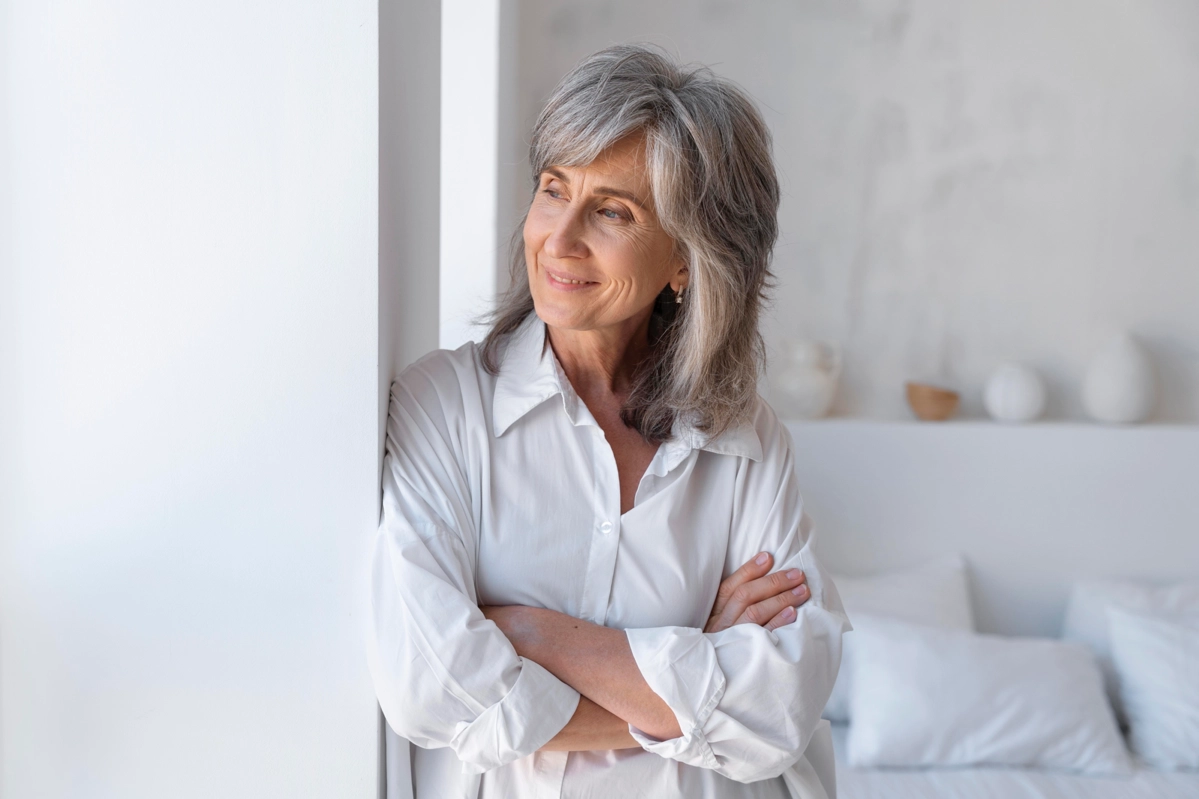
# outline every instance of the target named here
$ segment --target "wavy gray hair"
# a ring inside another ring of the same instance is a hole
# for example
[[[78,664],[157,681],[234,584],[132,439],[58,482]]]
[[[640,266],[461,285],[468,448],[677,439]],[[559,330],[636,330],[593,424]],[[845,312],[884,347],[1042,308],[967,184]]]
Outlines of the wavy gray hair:
[[[764,365],[765,349],[758,327],[760,310],[770,284],[769,258],[777,236],[778,182],[771,154],[771,135],[754,104],[741,89],[702,66],[680,66],[659,48],[637,43],[608,47],[583,60],[558,84],[535,123],[530,148],[534,194],[542,171],[553,165],[587,166],[603,151],[630,134],[643,133],[656,213],[663,228],[689,266],[689,283],[680,305],[668,285],[657,298],[651,319],[651,354],[640,367],[622,412],[623,421],[653,443],[669,440],[676,417],[685,420],[714,438],[748,417],[755,401],[758,372]],[[498,374],[500,345],[534,310],[523,250],[523,218],[511,241],[511,284],[490,318],[491,328],[483,343],[483,363],[490,372]]]

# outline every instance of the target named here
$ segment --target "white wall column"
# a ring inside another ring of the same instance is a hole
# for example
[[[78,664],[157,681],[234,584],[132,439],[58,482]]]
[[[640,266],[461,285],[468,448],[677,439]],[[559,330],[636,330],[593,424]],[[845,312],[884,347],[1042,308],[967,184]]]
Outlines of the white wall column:
[[[496,290],[499,121],[499,89],[501,0],[443,0],[441,42],[441,146],[440,249],[440,347],[454,348],[481,335],[481,330],[470,325],[473,319],[490,308]]]
[[[439,177],[441,12],[439,0],[379,0],[380,49],[379,75],[380,184],[379,231],[380,458],[382,450],[391,381],[410,363],[439,346]],[[386,774],[381,794],[389,799],[411,799],[413,792],[409,743],[386,728],[380,712],[381,747],[385,753]]]
[[[0,548],[0,795],[7,797],[203,797],[374,797],[377,793],[377,708],[364,653],[366,558],[378,518],[379,289],[378,258],[378,33],[376,0],[209,0],[205,2],[8,0],[0,5],[1,134],[0,150]]]

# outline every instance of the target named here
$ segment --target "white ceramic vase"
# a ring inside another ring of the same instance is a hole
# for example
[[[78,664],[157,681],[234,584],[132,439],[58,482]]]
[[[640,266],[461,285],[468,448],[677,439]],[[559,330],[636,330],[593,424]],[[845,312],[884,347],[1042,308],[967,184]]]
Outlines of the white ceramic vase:
[[[1023,423],[1035,420],[1044,413],[1046,402],[1046,390],[1044,382],[1034,368],[1023,364],[1010,363],[999,366],[988,379],[984,391],[984,404],[989,414],[997,421],[1008,423]]]
[[[1106,423],[1125,424],[1145,421],[1151,415],[1157,398],[1156,381],[1152,364],[1146,352],[1129,333],[1121,333],[1108,341],[1093,357],[1086,374],[1082,394],[1084,408],[1093,419]]]
[[[834,346],[826,342],[811,340],[803,340],[784,345],[781,360],[774,372],[773,381],[779,406],[777,410],[784,418],[807,419],[821,418],[827,415],[834,401],[841,370],[840,354]]]

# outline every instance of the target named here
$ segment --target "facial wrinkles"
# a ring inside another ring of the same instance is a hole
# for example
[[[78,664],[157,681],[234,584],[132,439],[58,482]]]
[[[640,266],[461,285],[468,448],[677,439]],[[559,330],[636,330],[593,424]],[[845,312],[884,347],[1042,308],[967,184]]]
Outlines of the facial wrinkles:
[[[633,152],[626,148],[616,153],[603,155],[593,164],[582,167],[550,167],[569,177],[569,188],[577,197],[585,197],[591,194],[593,185],[598,187],[593,198],[597,205],[610,207],[627,217],[627,222],[635,225],[652,227],[653,216],[652,199],[648,177],[644,166]],[[626,191],[642,200],[644,205],[634,203],[624,198],[599,192],[598,188],[611,188]],[[553,172],[547,172],[546,178],[554,179]]]
[[[640,295],[656,294],[659,288],[656,284],[660,279],[665,280],[663,260],[646,236],[626,231],[614,233],[612,237],[620,240],[616,253],[595,253],[600,259],[607,255],[609,262],[602,299],[608,307],[619,307],[626,304],[643,304],[647,298]]]
[[[664,259],[664,254],[656,251],[665,249],[652,239],[658,232],[656,226],[638,221],[626,204],[618,208],[612,208],[611,201],[602,196],[586,197],[586,176],[578,180],[583,187],[574,193],[557,179],[546,180],[541,191],[554,191],[559,197],[544,196],[546,219],[550,227],[543,248],[554,251],[564,258],[581,249],[589,250],[591,255],[599,257],[610,256],[617,261],[613,266],[631,266],[620,262],[633,260],[641,262],[640,267]],[[604,213],[604,209],[610,209],[622,214],[622,218],[609,218]],[[608,275],[614,279],[620,280],[620,275]]]
[[[635,149],[623,148],[586,167],[551,166],[539,177],[532,229],[539,230],[540,240],[531,239],[530,261],[572,277],[599,282],[598,290],[574,302],[574,313],[591,324],[619,320],[648,309],[675,267],[673,241],[660,227],[652,209],[598,190],[610,188],[627,191],[651,204],[649,179]],[[619,217],[609,216],[605,211],[615,212]]]
[[[650,259],[662,257],[661,246],[663,242],[656,240],[662,232],[651,210],[636,208],[630,203],[621,202],[621,209],[626,218],[622,220],[612,220],[612,225],[604,225],[602,214],[597,215],[597,222],[604,233],[627,243],[635,249],[636,254]],[[630,190],[641,197],[648,197],[648,186],[636,185]]]

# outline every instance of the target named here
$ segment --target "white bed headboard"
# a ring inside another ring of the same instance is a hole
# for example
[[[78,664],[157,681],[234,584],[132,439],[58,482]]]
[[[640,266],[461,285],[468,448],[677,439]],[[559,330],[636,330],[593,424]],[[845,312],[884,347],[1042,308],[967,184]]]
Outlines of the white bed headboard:
[[[969,562],[975,615],[981,632],[1058,636],[1071,582],[1082,577],[1128,576],[1158,581],[1199,577],[1199,428],[1163,425],[1116,428],[1095,425],[1046,423],[1018,426],[984,422],[921,423],[825,420],[787,424],[794,439],[801,490],[818,534],[817,552],[833,573],[858,575],[913,565],[939,555],[960,551]]]

